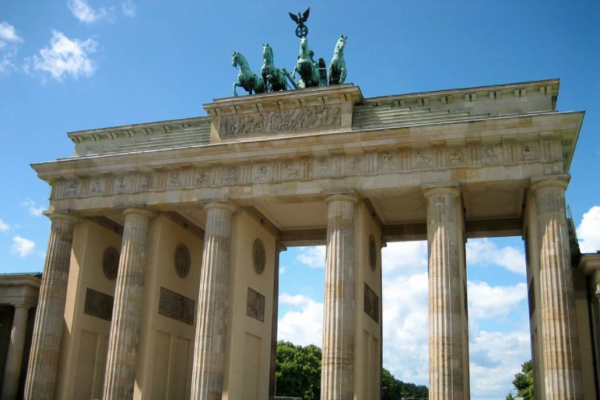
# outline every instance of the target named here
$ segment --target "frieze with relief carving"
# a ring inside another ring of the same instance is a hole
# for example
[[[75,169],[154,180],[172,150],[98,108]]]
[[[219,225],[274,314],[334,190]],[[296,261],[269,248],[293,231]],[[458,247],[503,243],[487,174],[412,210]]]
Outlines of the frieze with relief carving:
[[[322,105],[320,106],[308,107],[296,109],[272,111],[245,115],[224,116],[221,121],[219,134],[221,138],[233,138],[264,134],[323,128],[333,128],[341,126],[341,105]]]
[[[273,183],[296,180],[303,180],[343,176],[393,173],[403,171],[430,170],[440,168],[459,168],[469,165],[485,165],[506,163],[540,161],[553,159],[551,144],[543,151],[539,142],[532,141],[515,145],[514,154],[503,151],[502,144],[477,144],[465,147],[452,147],[444,151],[442,162],[434,155],[435,151],[428,147],[411,148],[405,146],[397,151],[364,149],[364,153],[345,155],[335,154],[254,163],[207,166],[192,169],[188,166],[163,172],[141,173],[114,176],[106,175],[84,179],[64,180],[57,184],[57,190],[53,192],[53,199],[87,196],[105,196],[112,194],[207,187],[214,186],[245,185],[255,183]]]

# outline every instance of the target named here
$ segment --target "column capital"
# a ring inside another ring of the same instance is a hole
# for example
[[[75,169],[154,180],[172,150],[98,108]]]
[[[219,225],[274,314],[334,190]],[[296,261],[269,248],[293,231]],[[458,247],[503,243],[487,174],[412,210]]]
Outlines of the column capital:
[[[133,214],[137,214],[151,218],[156,214],[150,210],[146,208],[128,208],[123,211],[124,216],[125,215]]]
[[[592,275],[596,272],[600,273],[600,253],[598,254],[591,254],[583,255],[579,264],[579,266],[584,275]]]
[[[451,195],[457,198],[460,196],[460,189],[458,183],[454,182],[455,183],[451,183],[443,185],[423,185],[421,188],[426,199],[428,199],[432,196],[436,195],[445,194]]]
[[[287,248],[283,243],[278,240],[277,239],[275,249],[276,247],[276,252],[280,252],[288,250],[287,249]]]
[[[51,221],[57,221],[62,220],[71,222],[75,224],[81,221],[81,219],[71,214],[67,213],[57,212],[52,212],[46,211],[42,213],[47,216]]]
[[[238,209],[234,204],[230,203],[209,203],[204,206],[204,209],[208,211],[208,210],[213,208],[217,208],[229,211],[232,213],[234,213],[239,210]]]
[[[10,304],[16,309],[17,308],[21,308],[28,309],[32,308],[32,305],[23,303],[14,303]]]
[[[348,201],[354,203],[352,204],[357,204],[358,202],[358,196],[353,194],[335,194],[329,196],[325,198],[325,203],[328,203],[332,201]]]
[[[531,178],[530,185],[531,183],[530,189],[534,192],[541,188],[550,187],[558,187],[566,190],[570,180],[570,174],[565,174],[563,175],[557,175],[537,177]]]

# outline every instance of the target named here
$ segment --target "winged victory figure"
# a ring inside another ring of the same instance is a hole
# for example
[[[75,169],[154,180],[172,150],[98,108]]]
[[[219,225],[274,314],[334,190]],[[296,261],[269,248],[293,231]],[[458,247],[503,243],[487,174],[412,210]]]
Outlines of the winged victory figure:
[[[292,13],[289,13],[291,19],[297,23],[297,26],[295,32],[297,37],[301,38],[306,36],[308,33],[308,27],[303,23],[307,21],[307,20],[309,16],[310,8],[310,6],[304,13],[300,13],[300,12],[296,15]]]

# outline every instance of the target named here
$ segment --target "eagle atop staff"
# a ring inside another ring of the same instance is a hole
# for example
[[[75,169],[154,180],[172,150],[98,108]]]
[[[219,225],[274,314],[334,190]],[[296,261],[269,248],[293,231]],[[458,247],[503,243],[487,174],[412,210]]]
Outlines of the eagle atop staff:
[[[308,27],[303,23],[307,21],[307,20],[309,16],[310,8],[310,6],[304,13],[300,13],[300,12],[296,15],[292,13],[289,13],[291,19],[297,23],[297,26],[295,32],[297,37],[301,38],[307,35],[308,33]]]

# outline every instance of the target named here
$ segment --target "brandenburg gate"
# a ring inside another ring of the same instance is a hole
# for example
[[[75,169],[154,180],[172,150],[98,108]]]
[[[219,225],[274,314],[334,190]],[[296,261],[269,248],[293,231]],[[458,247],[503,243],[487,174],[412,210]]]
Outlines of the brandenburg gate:
[[[52,186],[48,214],[52,222],[26,384],[26,399],[156,399],[251,400],[272,398],[275,388],[274,367],[277,332],[279,253],[291,246],[325,244],[327,248],[323,329],[322,400],[375,400],[381,397],[382,311],[381,248],[391,241],[427,240],[429,267],[429,398],[433,400],[469,400],[469,351],[465,243],[468,238],[522,236],[526,246],[532,341],[537,400],[590,399],[583,383],[576,311],[565,205],[570,166],[584,112],[557,112],[558,79],[368,98],[364,98],[359,87],[347,83],[219,99],[203,106],[208,116],[74,132],[67,134],[75,144],[74,156],[32,165],[39,177]]]

